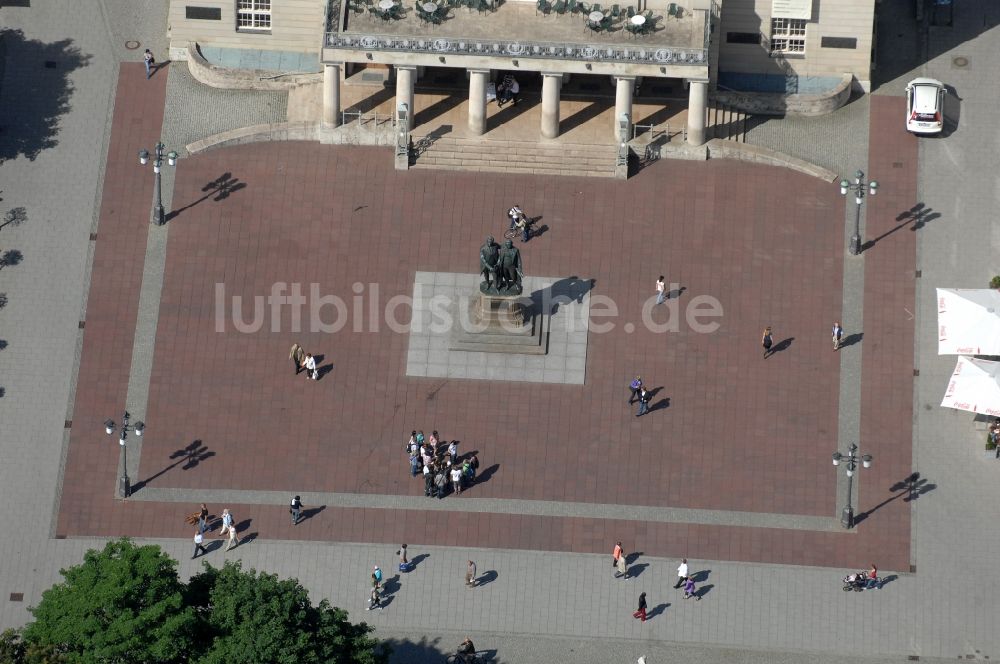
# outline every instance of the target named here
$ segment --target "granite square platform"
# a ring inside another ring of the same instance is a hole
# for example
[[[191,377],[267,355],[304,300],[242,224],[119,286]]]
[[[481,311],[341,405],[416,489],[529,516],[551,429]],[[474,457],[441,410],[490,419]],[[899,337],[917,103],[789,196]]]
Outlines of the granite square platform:
[[[467,313],[469,300],[478,298],[480,275],[464,273],[416,272],[413,293],[413,315],[410,326],[406,374],[410,376],[479,379],[569,384],[585,384],[585,379],[591,282],[580,278],[524,277],[524,295],[530,300],[529,311],[543,325],[540,346],[545,350],[544,354],[506,354],[452,349],[457,333],[470,324]]]

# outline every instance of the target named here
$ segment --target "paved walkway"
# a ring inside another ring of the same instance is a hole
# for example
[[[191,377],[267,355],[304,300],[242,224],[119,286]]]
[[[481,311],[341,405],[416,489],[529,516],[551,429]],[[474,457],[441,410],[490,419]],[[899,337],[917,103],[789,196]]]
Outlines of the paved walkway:
[[[839,592],[840,569],[694,560],[696,571],[709,572],[702,584],[704,598],[701,602],[684,601],[667,587],[675,566],[673,545],[682,539],[669,537],[658,543],[654,528],[644,527],[628,534],[646,552],[632,563],[639,577],[630,581],[616,581],[607,573],[607,533],[590,534],[584,523],[578,531],[596,554],[543,553],[536,550],[466,548],[471,537],[461,523],[445,521],[448,537],[449,547],[411,545],[411,556],[427,553],[415,572],[395,581],[395,598],[385,611],[375,614],[361,614],[369,563],[374,561],[391,570],[397,525],[394,519],[377,520],[374,513],[396,514],[389,510],[358,512],[353,521],[337,521],[350,508],[325,510],[293,530],[280,522],[288,518],[281,508],[253,509],[237,507],[237,517],[251,520],[244,532],[257,537],[228,555],[242,557],[248,565],[298,577],[319,597],[325,596],[372,621],[382,633],[408,638],[402,652],[422,654],[399,661],[430,661],[431,652],[461,633],[472,633],[480,647],[495,652],[497,662],[536,661],[536,653],[584,644],[584,651],[566,655],[565,661],[610,661],[600,639],[619,639],[614,654],[629,663],[642,653],[661,653],[669,643],[702,644],[747,649],[808,651],[856,655],[919,655],[924,662],[929,657],[993,658],[999,645],[992,626],[992,598],[996,596],[996,577],[992,573],[992,556],[997,547],[996,534],[986,527],[998,497],[993,466],[981,459],[981,435],[971,428],[971,418],[963,414],[941,413],[936,404],[953,360],[935,356],[933,346],[933,300],[927,296],[935,285],[975,286],[986,281],[1000,266],[990,266],[997,249],[990,219],[995,199],[989,195],[990,160],[998,147],[993,133],[987,138],[970,128],[996,106],[995,91],[970,75],[950,70],[950,55],[967,54],[974,63],[986,60],[996,47],[996,35],[980,33],[982,25],[996,25],[996,11],[984,3],[972,3],[956,27],[974,37],[929,63],[926,72],[953,83],[962,98],[962,114],[957,130],[942,141],[920,141],[922,176],[912,196],[942,215],[937,218],[922,217],[877,241],[865,258],[865,311],[885,312],[873,317],[865,315],[864,370],[868,371],[868,354],[877,352],[882,371],[896,374],[907,369],[900,359],[912,342],[905,338],[907,326],[898,327],[908,313],[899,310],[913,284],[907,252],[916,250],[922,275],[916,285],[917,363],[922,374],[916,379],[914,465],[902,459],[898,441],[907,439],[899,419],[879,424],[880,417],[901,418],[901,411],[876,410],[869,404],[888,403],[886,396],[899,400],[905,411],[906,393],[892,394],[901,385],[897,379],[878,391],[875,383],[866,389],[860,424],[864,438],[877,446],[875,468],[861,474],[861,500],[871,506],[865,492],[880,489],[884,496],[903,470],[919,470],[925,483],[916,487],[918,491],[932,489],[917,501],[903,502],[915,494],[904,493],[875,512],[854,534],[839,534],[838,540],[868,538],[876,525],[888,527],[882,538],[908,538],[894,527],[906,521],[901,515],[912,510],[915,515],[911,551],[880,551],[879,562],[897,554],[916,565],[915,576],[902,569],[888,570],[896,577],[881,592],[856,594]],[[92,201],[110,200],[101,194],[101,169],[68,170],[96,155],[108,155],[107,169],[112,173],[117,160],[134,160],[134,149],[109,150],[116,143],[110,126],[101,132],[117,87],[127,90],[129,67],[118,76],[117,60],[138,57],[120,47],[122,34],[141,37],[135,26],[146,25],[131,11],[82,16],[36,7],[29,10],[4,8],[4,20],[16,27],[22,25],[29,40],[14,49],[8,42],[8,60],[2,87],[3,96],[34,81],[31,70],[10,66],[31,59],[32,39],[53,43],[71,33],[67,18],[71,16],[74,45],[91,58],[87,67],[69,68],[66,78],[74,84],[67,111],[60,118],[56,144],[39,150],[34,162],[20,157],[3,163],[4,205],[27,205],[30,221],[22,227],[4,229],[0,235],[5,248],[19,248],[25,259],[0,271],[0,291],[7,292],[8,304],[0,314],[7,323],[4,334],[8,345],[0,359],[5,391],[0,406],[6,432],[0,443],[6,461],[0,472],[7,510],[0,517],[0,530],[16,535],[4,538],[0,548],[5,563],[0,579],[4,596],[24,593],[24,599],[0,602],[0,625],[18,624],[26,620],[25,605],[37,601],[41,591],[58,578],[57,568],[77,562],[87,546],[100,546],[101,539],[52,540],[48,526],[50,506],[62,503],[77,511],[78,523],[103,523],[120,532],[144,531],[162,538],[155,520],[181,509],[141,500],[120,505],[108,500],[114,487],[116,442],[100,432],[100,420],[121,408],[123,389],[135,398],[125,371],[117,372],[111,359],[102,369],[111,376],[102,381],[88,376],[96,365],[88,365],[87,336],[95,332],[96,318],[113,315],[112,303],[96,299],[85,307],[87,324],[82,333],[77,329],[87,288],[91,228],[100,209],[95,265],[95,284],[107,264],[121,268],[127,279],[117,286],[131,293],[132,303],[118,303],[135,313],[133,321],[108,330],[122,357],[142,355],[142,346],[130,340],[144,323],[143,292],[151,283],[145,279],[157,229],[149,229],[145,208],[128,214],[135,224],[120,226],[125,237],[104,238],[105,231],[114,227],[118,207],[95,203],[92,211],[81,211]],[[887,187],[879,194],[899,197],[869,201],[868,239],[878,237],[898,225],[891,222],[906,205],[913,183],[901,175],[910,156],[884,151],[895,146],[876,143],[872,145],[871,170]],[[57,468],[52,460],[58,458],[64,420],[73,420],[70,431],[87,439],[82,444],[93,445],[94,457],[86,455],[69,463],[70,473],[77,464],[89,464],[100,479],[102,501],[79,506],[68,494],[57,498]],[[900,115],[898,99],[872,105],[873,134],[890,141]],[[198,210],[208,201],[190,209],[218,221],[231,201],[244,208],[259,204],[267,191],[255,192],[248,186],[244,202],[236,191],[219,206]],[[205,179],[186,178],[195,160],[180,171],[173,210],[196,200]],[[628,616],[640,587],[649,592],[652,607],[670,604],[644,626]],[[398,478],[398,423],[385,424],[390,448],[385,474],[370,474],[376,483]],[[465,559],[474,556],[482,573],[495,572],[483,587],[466,591],[460,582]],[[387,224],[386,242],[398,241],[402,247],[414,236],[405,226],[391,227],[391,222],[404,208],[387,208],[377,223]],[[108,412],[63,415],[62,404],[77,398],[107,400]],[[189,542],[179,534],[177,539],[154,539],[181,560],[184,573],[194,572],[195,565],[187,561]],[[168,227],[167,247],[184,246],[185,232],[185,212]],[[329,540],[354,538],[355,528],[379,535],[384,544],[331,544]],[[80,337],[85,340],[80,382],[88,388],[74,390],[71,372]],[[689,662],[699,658],[723,661],[736,656],[723,650],[691,649]],[[100,258],[101,244],[105,240],[128,244],[115,262]],[[163,289],[184,303],[184,290],[170,280],[178,278],[168,259]],[[66,374],[40,372],[36,364],[40,340],[53,367],[63,367]],[[696,203],[687,207],[682,196],[671,197],[679,207],[671,212],[684,219],[703,214]],[[710,528],[702,537],[691,540],[695,549],[707,552],[718,545]],[[817,481],[824,483],[827,504],[836,505],[831,478],[825,469]],[[540,650],[527,650],[494,633],[513,632]],[[209,261],[192,251],[180,254],[179,264],[205,265]],[[499,474],[483,486],[483,493],[498,491],[492,499],[503,499]],[[413,402],[431,409],[444,406],[427,405],[428,390],[407,394]],[[160,329],[171,321],[171,307],[160,307],[156,324]],[[615,275],[611,269],[599,274],[599,287],[614,287]],[[784,537],[789,554],[806,541],[792,533]],[[135,190],[126,187],[115,193],[125,203],[138,194],[139,181]],[[415,238],[416,251],[425,256],[431,245],[426,237]],[[186,486],[176,476],[191,472],[181,471],[161,476],[172,486]],[[826,342],[827,320],[819,315],[817,340]],[[644,357],[643,348],[624,345],[624,357]],[[51,197],[51,182],[58,182],[69,191],[65,196]],[[628,483],[615,479],[609,483],[629,499]],[[711,252],[710,235],[696,227],[689,230],[696,240],[700,234]],[[750,550],[748,557],[776,558],[771,550]],[[154,3],[137,12],[144,19],[156,16]],[[306,281],[320,264],[306,262],[302,281]],[[683,362],[682,371],[660,372],[684,385]],[[144,463],[156,449],[152,437],[141,455]],[[551,248],[542,250],[555,263],[567,259]],[[541,527],[529,531],[528,538],[551,538]],[[532,496],[532,485],[512,484],[510,488]],[[745,449],[766,449],[773,464],[775,449],[766,443]],[[196,471],[209,470],[222,454],[206,460]],[[166,448],[181,449],[192,441],[179,438]],[[966,174],[961,182],[940,175],[954,171]],[[344,259],[336,243],[327,250],[332,258]],[[673,254],[667,265],[684,264],[685,255]],[[829,195],[817,190],[813,199],[821,207]],[[272,537],[318,539],[326,541],[274,541]],[[354,489],[356,480],[339,475],[336,480]],[[496,195],[499,199],[517,192],[518,183]],[[161,362],[158,346],[151,380],[156,390],[156,363]],[[785,498],[757,496],[753,500],[778,503]],[[815,451],[829,466],[827,445]],[[413,637],[414,633],[434,635],[430,644]],[[628,302],[626,282],[622,279],[618,295]],[[839,385],[835,368],[826,375],[832,385]],[[214,180],[227,171],[205,167]],[[545,190],[542,194],[559,201],[561,192]],[[224,555],[214,550],[206,560],[218,562]],[[262,468],[258,478],[283,471]],[[356,495],[391,495],[396,492],[378,494],[374,491],[357,491]],[[244,472],[219,475],[224,479],[233,476],[240,482]],[[476,241],[481,229],[469,231],[469,241]],[[251,229],[246,228],[241,241],[251,242]],[[942,581],[942,570],[960,571]],[[410,528],[434,534],[418,522]],[[859,566],[869,563],[867,556],[849,564]],[[519,536],[511,523],[508,542]],[[220,167],[225,164],[207,159],[200,163]],[[472,221],[480,225],[497,223],[483,218]],[[62,56],[53,60],[71,64],[72,57]],[[660,227],[649,220],[649,236]],[[804,655],[797,662],[823,659]],[[659,550],[670,557],[666,559],[651,555]],[[210,404],[216,395],[206,393],[204,401]],[[649,457],[641,457],[636,466],[641,469]],[[837,232],[830,235],[842,252]],[[932,53],[935,39],[945,38],[931,32]],[[802,332],[801,339],[808,344],[813,339]],[[274,167],[287,169],[287,158]],[[3,118],[3,125],[10,126],[14,118]],[[490,210],[496,206],[487,200],[482,205]],[[970,244],[968,237],[988,239]],[[647,176],[664,172],[648,168]],[[308,387],[327,388],[325,381]],[[0,145],[10,150],[10,141],[0,141]],[[768,467],[760,466],[757,474],[766,474]],[[295,187],[283,196],[296,197]],[[2,113],[9,113],[12,106],[4,104]],[[691,181],[689,189],[705,185]],[[382,189],[371,185],[372,196]],[[626,240],[606,233],[618,243]],[[169,81],[155,81],[165,89]],[[411,200],[422,200],[414,190]],[[96,444],[111,446],[110,453]],[[31,257],[44,255],[44,263]],[[279,362],[276,371],[288,369]],[[328,389],[338,389],[332,379]],[[108,176],[108,187],[117,182]],[[131,177],[122,169],[120,178]],[[568,251],[585,249],[571,245]],[[822,661],[838,661],[835,655]],[[635,440],[645,444],[641,433]],[[106,512],[95,516],[94,508]],[[517,449],[519,459],[527,454]],[[635,220],[642,223],[641,210]],[[130,378],[135,383],[135,367]]]

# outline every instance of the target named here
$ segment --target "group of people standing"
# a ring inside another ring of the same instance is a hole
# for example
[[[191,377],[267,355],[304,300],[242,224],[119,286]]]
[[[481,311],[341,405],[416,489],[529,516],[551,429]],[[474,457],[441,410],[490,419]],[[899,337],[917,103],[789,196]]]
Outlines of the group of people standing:
[[[632,405],[637,399],[639,403],[638,411],[636,417],[641,416],[649,412],[649,403],[652,398],[652,392],[646,389],[645,385],[643,384],[642,377],[637,375],[630,383],[629,387],[630,391],[630,397],[627,404]]]
[[[474,483],[479,465],[479,460],[475,454],[463,459],[458,452],[459,441],[454,440],[449,443],[442,441],[437,430],[432,431],[430,437],[425,437],[423,430],[413,430],[405,448],[409,458],[411,476],[415,477],[422,473],[425,485],[425,497],[444,498],[450,484],[452,493],[457,495]]]

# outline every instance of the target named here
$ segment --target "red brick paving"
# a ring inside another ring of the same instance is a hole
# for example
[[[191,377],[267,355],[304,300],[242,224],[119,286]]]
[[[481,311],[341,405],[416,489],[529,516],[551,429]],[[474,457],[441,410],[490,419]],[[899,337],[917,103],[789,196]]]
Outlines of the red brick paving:
[[[829,325],[840,316],[843,250],[843,201],[834,185],[779,169],[726,162],[663,162],[626,181],[394,171],[386,150],[277,142],[222,150],[180,162],[173,201],[176,210],[203,198],[202,186],[226,173],[247,186],[222,200],[205,200],[182,211],[171,224],[140,479],[150,478],[172,463],[168,455],[197,439],[215,455],[191,470],[172,469],[148,483],[153,487],[422,494],[422,482],[410,479],[402,447],[410,428],[437,429],[497,469],[472,496],[631,504],[829,516],[840,506],[830,454],[836,446],[839,358],[829,348]],[[253,295],[268,295],[273,282],[316,283],[352,304],[352,283],[379,284],[382,304],[394,294],[410,294],[415,271],[474,272],[482,237],[503,231],[505,209],[516,201],[550,229],[523,249],[528,274],[594,278],[594,293],[614,299],[621,313],[613,333],[590,335],[585,387],[405,377],[407,337],[387,332],[292,333],[287,309],[279,333],[214,332],[215,283],[225,283],[228,299],[241,294],[248,319]],[[387,541],[603,552],[612,538],[629,539],[652,555],[848,566],[875,558],[886,568],[906,568],[910,519],[904,503],[894,500],[850,534],[522,516],[329,508],[293,530],[284,507],[236,506],[260,537],[354,541]],[[89,403],[83,388],[102,381],[113,349],[131,348],[133,328],[110,323],[96,334],[88,323],[67,478],[59,533],[187,536],[183,504],[113,503],[115,448],[91,432],[124,398],[125,379],[107,402]],[[913,248],[892,236],[866,257],[865,404],[871,403],[868,364],[877,349],[875,390],[887,389],[901,365],[912,366],[912,337],[890,325],[889,311],[912,299]],[[678,334],[625,333],[621,323],[634,322],[659,273],[685,286],[682,306],[701,293],[718,297],[726,312],[715,334],[695,334],[683,323]],[[906,406],[906,427],[864,407],[863,438],[879,435],[876,466],[861,477],[861,510],[887,498],[888,485],[906,475],[910,460],[909,399],[896,395]],[[873,173],[890,171],[878,160],[906,152],[894,178],[915,180],[915,152],[877,96],[873,101]],[[670,405],[638,420],[625,405],[628,378],[640,371]],[[286,353],[295,340],[334,366],[318,384],[293,376]],[[115,293],[99,287],[118,275],[96,260],[88,322]],[[887,194],[869,202],[869,226],[880,224],[883,206],[910,195],[891,177],[881,176]],[[776,341],[792,338],[790,348],[762,361],[759,340],[762,327],[772,324]],[[145,244],[145,226],[121,229],[136,244]]]

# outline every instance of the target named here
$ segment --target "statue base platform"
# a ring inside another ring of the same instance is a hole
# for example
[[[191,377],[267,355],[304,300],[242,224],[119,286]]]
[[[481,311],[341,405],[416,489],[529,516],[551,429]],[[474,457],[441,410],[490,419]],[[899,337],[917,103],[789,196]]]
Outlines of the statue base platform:
[[[480,292],[469,300],[467,321],[471,323],[471,330],[460,324],[455,327],[448,349],[460,351],[517,354],[544,355],[547,351],[547,344],[543,343],[545,322],[545,316],[531,313],[525,302],[526,298],[520,295],[499,295]]]

